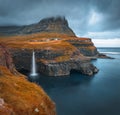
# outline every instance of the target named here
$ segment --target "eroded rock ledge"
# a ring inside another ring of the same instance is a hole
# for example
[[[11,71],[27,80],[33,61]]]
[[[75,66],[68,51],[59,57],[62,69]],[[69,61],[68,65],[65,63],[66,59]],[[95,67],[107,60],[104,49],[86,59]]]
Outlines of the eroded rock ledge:
[[[69,73],[73,70],[77,71],[83,74],[91,76],[92,75],[98,72],[98,69],[94,66],[92,66],[94,65],[89,63],[91,62],[86,61],[88,62],[82,62],[78,60],[79,61],[72,61],[57,63],[50,63],[46,64],[42,63],[39,64],[40,72],[47,75],[48,76],[66,76],[71,74]]]

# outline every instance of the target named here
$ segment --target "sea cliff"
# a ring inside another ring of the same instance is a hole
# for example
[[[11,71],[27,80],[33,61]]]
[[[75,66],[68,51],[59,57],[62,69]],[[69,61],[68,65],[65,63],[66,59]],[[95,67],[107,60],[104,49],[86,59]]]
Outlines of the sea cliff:
[[[14,64],[18,71],[24,69],[22,70],[26,70],[30,72],[31,68],[31,63],[32,53],[33,49],[35,51],[37,66],[37,70],[40,72],[49,76],[62,76],[69,75],[72,70],[74,70],[78,71],[83,74],[88,75],[93,75],[93,74],[98,72],[98,69],[92,64],[90,62],[91,57],[96,57],[100,54],[99,53],[90,38],[85,38],[77,37],[71,28],[70,28],[68,23],[65,17],[53,17],[49,18],[46,18],[35,24],[30,25],[21,27],[17,27],[17,29],[11,27],[2,29],[5,30],[9,31],[9,34],[5,34],[5,32],[6,31],[2,32],[4,36],[1,37],[0,41],[6,45],[11,53],[13,60]]]

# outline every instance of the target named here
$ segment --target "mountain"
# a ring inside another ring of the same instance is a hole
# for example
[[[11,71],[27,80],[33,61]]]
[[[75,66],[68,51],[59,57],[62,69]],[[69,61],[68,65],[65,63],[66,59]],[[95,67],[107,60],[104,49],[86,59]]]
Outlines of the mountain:
[[[64,18],[66,17],[49,17],[51,18],[47,18],[43,19],[39,22],[38,23],[25,26],[12,26],[0,27],[0,35],[22,35],[27,34],[40,33],[44,32],[64,34],[71,36],[75,36],[75,33],[70,28],[66,19]]]

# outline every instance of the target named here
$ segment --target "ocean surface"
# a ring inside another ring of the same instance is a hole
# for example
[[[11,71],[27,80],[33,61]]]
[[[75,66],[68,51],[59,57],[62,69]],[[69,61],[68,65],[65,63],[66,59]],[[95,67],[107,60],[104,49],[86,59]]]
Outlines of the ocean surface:
[[[99,52],[105,53],[109,56],[116,58],[114,59],[98,59],[91,62],[95,65],[96,65],[99,70],[99,72],[98,73],[91,77],[83,75],[79,73],[73,72],[70,76],[64,77],[49,77],[39,74],[39,76],[35,78],[33,77],[29,77],[29,81],[35,82],[43,87],[43,88],[56,104],[57,114],[58,115],[120,115],[120,48],[98,48]]]

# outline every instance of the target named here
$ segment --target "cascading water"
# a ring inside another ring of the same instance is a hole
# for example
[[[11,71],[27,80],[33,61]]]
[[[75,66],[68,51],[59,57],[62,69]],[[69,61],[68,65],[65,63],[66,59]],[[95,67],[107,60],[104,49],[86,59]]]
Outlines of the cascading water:
[[[36,67],[35,54],[35,52],[33,50],[32,57],[32,63],[31,72],[30,76],[37,76]]]

